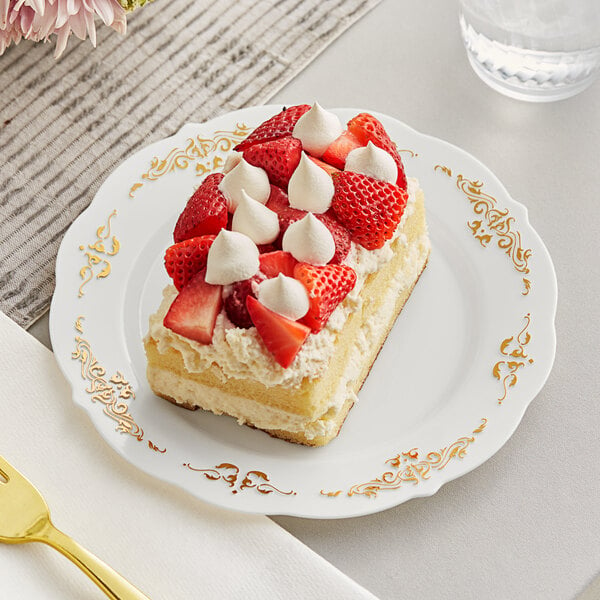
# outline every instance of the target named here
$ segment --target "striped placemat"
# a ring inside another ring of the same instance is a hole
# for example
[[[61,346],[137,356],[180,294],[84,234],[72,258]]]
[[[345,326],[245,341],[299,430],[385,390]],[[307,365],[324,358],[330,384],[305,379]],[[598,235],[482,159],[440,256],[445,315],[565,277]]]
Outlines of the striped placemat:
[[[88,43],[72,39],[60,61],[53,61],[53,45],[21,43],[0,57],[0,309],[25,328],[48,309],[54,285],[54,263],[60,241],[73,220],[89,204],[100,184],[123,159],[148,143],[172,134],[187,121],[199,122],[241,107],[264,103],[334,39],[381,0],[158,0],[129,16],[129,32],[123,37],[104,27],[98,31],[98,46],[94,51]]]

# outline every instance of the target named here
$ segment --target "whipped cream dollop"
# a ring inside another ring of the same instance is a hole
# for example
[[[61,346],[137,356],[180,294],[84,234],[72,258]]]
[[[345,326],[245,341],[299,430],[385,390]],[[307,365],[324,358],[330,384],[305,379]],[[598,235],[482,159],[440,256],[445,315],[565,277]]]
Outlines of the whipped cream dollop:
[[[236,167],[243,157],[243,153],[238,151],[233,150],[228,154],[223,167],[223,173],[227,173],[231,171],[235,167]]]
[[[255,243],[243,233],[222,229],[216,237],[208,251],[205,281],[210,284],[226,285],[252,277],[259,271],[259,252]]]
[[[219,189],[227,199],[229,212],[234,212],[239,204],[242,188],[254,199],[262,204],[266,203],[270,194],[270,183],[267,173],[261,168],[249,164],[245,159],[241,158],[237,164],[225,175],[219,185]]]
[[[335,242],[331,233],[327,227],[318,219],[313,214],[309,212],[305,217],[289,225],[283,236],[282,243],[282,249],[291,253],[296,260],[320,266],[326,265],[334,255],[335,251]]]
[[[232,230],[246,235],[256,244],[267,244],[275,240],[279,233],[280,229],[278,217],[276,213],[254,199],[246,193],[245,189],[242,188],[239,202],[232,219]]]
[[[302,283],[295,279],[284,275],[281,272],[277,277],[268,279],[260,283],[257,290],[257,298],[263,305],[277,313],[292,320],[296,320],[302,317],[308,312],[309,306],[309,302],[308,293]]]
[[[345,164],[344,170],[366,175],[373,178],[395,184],[398,176],[398,169],[396,163],[390,154],[369,141],[365,147],[356,148],[348,153]]]
[[[325,213],[331,206],[332,200],[334,193],[334,185],[331,176],[323,169],[316,164],[303,152],[300,160],[289,181],[288,188],[288,192],[289,204],[294,208],[317,213]]]
[[[334,114],[324,109],[316,102],[311,109],[301,116],[294,127],[292,135],[301,140],[303,149],[316,156],[321,156],[332,142],[340,136],[343,131],[343,127],[338,117]]]

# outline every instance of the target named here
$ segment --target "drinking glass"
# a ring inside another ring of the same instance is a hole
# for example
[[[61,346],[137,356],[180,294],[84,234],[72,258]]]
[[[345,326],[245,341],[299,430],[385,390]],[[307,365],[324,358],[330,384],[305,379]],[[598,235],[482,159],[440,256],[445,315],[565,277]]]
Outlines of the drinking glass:
[[[460,26],[469,61],[477,75],[492,88],[510,97],[535,102],[545,102],[563,99],[581,92],[593,82],[600,70],[600,0],[460,0]]]

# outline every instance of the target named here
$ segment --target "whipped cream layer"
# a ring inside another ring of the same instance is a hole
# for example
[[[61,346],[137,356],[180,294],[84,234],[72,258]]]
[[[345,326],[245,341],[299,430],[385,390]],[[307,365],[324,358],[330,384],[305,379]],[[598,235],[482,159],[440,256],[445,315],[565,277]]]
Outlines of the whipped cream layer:
[[[407,260],[414,263],[414,269],[419,267],[419,247],[426,245],[428,252],[429,242],[426,234],[413,248],[408,248],[408,240],[402,232],[405,222],[415,210],[416,195],[420,188],[417,179],[408,178],[408,201],[402,218],[392,238],[380,249],[370,251],[352,242],[350,253],[344,262],[356,270],[357,280],[354,288],[332,314],[323,330],[317,334],[310,334],[291,366],[286,369],[277,364],[262,342],[256,328],[242,329],[232,324],[223,310],[217,318],[211,345],[204,345],[180,336],[163,325],[163,319],[177,293],[175,286],[167,286],[163,293],[163,300],[157,312],[151,316],[148,335],[156,341],[159,352],[164,353],[171,347],[180,352],[187,370],[193,373],[202,372],[214,364],[220,367],[216,370],[225,382],[227,378],[254,379],[269,387],[279,385],[299,387],[304,379],[314,379],[322,375],[327,368],[335,342],[349,315],[360,307],[362,301],[360,297],[366,278],[391,260],[395,254],[390,245],[400,238],[407,249]],[[357,359],[351,361],[330,406],[339,407],[348,398],[347,385],[356,375],[351,374],[352,364],[360,362],[360,349],[356,354]],[[389,302],[395,301],[399,291],[416,277],[412,267],[390,288]],[[376,328],[387,319],[380,318],[371,323],[365,323],[357,344],[366,343],[375,332],[370,328]]]

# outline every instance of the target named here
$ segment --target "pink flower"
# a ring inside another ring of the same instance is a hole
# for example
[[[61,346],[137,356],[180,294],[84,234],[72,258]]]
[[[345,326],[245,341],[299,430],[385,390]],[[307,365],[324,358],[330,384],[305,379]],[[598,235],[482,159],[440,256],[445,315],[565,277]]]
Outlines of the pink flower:
[[[0,0],[0,56],[13,41],[16,45],[23,38],[35,41],[48,41],[51,35],[56,34],[55,58],[59,57],[65,50],[70,34],[74,33],[79,39],[85,39],[88,35],[93,46],[96,46],[96,32],[94,19],[97,14],[104,23],[123,35],[126,31],[126,13],[117,0]]]

